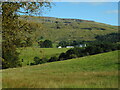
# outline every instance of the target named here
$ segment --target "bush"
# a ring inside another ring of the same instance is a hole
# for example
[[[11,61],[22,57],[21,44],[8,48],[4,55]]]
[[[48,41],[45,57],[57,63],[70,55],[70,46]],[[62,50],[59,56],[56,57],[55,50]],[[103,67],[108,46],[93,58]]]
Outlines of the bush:
[[[89,46],[85,48],[84,53],[86,55],[91,55],[95,54],[95,47],[93,46]]]
[[[36,65],[39,64],[40,64],[40,58],[38,57],[34,57],[34,61]]]
[[[30,66],[35,65],[37,64],[34,63],[30,63]]]
[[[54,57],[51,57],[48,62],[51,62],[58,61],[58,59],[55,55]]]
[[[69,49],[66,53],[66,59],[71,59],[71,55],[74,54],[75,56],[75,52],[74,49]]]
[[[48,59],[47,58],[43,58],[41,59],[40,60],[40,64],[42,64],[48,62]]]
[[[69,57],[69,59],[76,58],[77,58],[77,55],[75,54],[71,54]]]
[[[61,53],[59,56],[58,62],[59,61],[61,61],[67,59],[66,57],[66,53]]]

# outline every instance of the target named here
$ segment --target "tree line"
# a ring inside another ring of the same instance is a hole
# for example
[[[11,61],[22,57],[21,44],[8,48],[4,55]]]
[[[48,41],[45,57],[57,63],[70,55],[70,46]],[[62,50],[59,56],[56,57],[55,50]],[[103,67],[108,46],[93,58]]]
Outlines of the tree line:
[[[75,40],[71,41],[60,41],[57,46],[57,47],[60,46],[62,47],[71,46],[77,47],[78,45],[87,43],[87,41],[81,40]]]
[[[66,53],[61,53],[58,57],[54,56],[49,59],[40,59],[39,57],[35,57],[34,60],[34,62],[32,63],[30,63],[30,65],[34,65],[50,62],[61,61],[70,59],[75,58],[82,57],[90,55],[93,55],[101,53],[113,51],[118,50],[120,50],[120,44],[110,43],[108,42],[104,43],[106,42],[102,43],[104,42],[99,42],[95,43],[93,45],[93,43],[88,45],[87,47],[82,48],[78,47],[72,48],[65,52]]]
[[[107,42],[115,43],[120,41],[120,33],[109,33],[111,34],[102,35],[98,35],[95,37],[97,41],[98,41],[102,42],[100,41],[104,42],[102,41]]]

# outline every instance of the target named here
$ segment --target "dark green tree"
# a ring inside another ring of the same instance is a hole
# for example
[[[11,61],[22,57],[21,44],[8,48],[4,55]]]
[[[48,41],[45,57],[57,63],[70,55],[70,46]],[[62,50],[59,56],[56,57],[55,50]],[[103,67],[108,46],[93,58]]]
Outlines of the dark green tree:
[[[40,64],[40,58],[38,57],[34,57],[34,63],[35,65]]]
[[[43,42],[44,41],[39,41],[38,44],[40,47],[41,48],[43,48],[44,47]]]
[[[48,40],[45,40],[43,43],[43,48],[52,48],[52,41]]]
[[[69,44],[65,41],[60,41],[58,45],[64,47],[65,47]]]

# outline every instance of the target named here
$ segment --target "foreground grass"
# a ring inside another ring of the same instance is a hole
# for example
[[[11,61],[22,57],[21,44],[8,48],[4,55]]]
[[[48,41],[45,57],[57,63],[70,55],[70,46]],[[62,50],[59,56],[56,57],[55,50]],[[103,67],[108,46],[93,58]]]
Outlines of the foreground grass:
[[[81,58],[74,59],[63,61],[48,63],[40,65],[32,66],[28,66],[20,68],[16,68],[12,69],[3,70],[3,88],[117,88],[118,86],[118,51],[114,51],[112,52],[111,52],[95,55],[85,57]]]
[[[31,62],[33,62],[34,58],[35,57],[44,58],[48,58],[48,59],[53,56],[58,56],[60,53],[65,52],[69,49],[67,48],[60,48],[62,49],[56,48],[37,48],[31,47],[28,47],[24,48],[20,48],[19,47],[18,52],[20,52],[20,53],[19,57],[21,61],[23,58],[24,62],[21,64],[24,66]]]

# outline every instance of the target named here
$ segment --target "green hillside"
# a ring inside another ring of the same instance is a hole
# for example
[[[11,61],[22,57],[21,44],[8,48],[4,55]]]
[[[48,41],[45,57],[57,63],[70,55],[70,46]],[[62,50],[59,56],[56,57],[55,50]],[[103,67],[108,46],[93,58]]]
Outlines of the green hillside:
[[[102,35],[115,32],[118,32],[118,28],[115,26],[105,24],[92,21],[77,19],[66,19],[50,17],[30,17],[30,16],[25,19],[24,15],[19,18],[22,20],[26,20],[30,23],[32,23],[33,28],[34,26],[34,31],[35,31],[33,36],[36,36],[38,40],[41,36],[45,39],[49,39],[56,43],[63,40],[68,40],[66,41],[75,40],[95,40],[95,36],[98,35]]]
[[[89,56],[64,61],[60,61],[56,62],[48,63],[40,65],[32,66],[28,66],[20,68],[15,68],[11,69],[3,70],[2,75],[3,73],[3,88],[117,88],[118,86],[118,51],[114,51],[106,53],[105,53]]]

